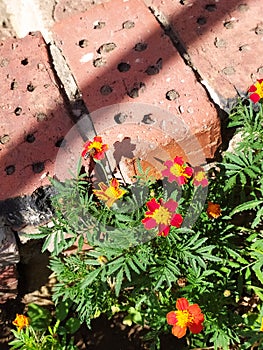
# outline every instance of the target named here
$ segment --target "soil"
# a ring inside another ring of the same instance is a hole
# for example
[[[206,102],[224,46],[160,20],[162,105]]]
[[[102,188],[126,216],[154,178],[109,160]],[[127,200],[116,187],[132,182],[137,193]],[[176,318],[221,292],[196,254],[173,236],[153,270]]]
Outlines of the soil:
[[[17,313],[25,313],[27,309],[27,305],[32,302],[52,309],[53,305],[51,299],[52,287],[56,281],[48,267],[49,259],[48,253],[41,253],[42,242],[33,240],[19,246],[20,256],[21,260],[17,266],[18,270],[18,294],[16,299],[10,299],[4,304],[0,305],[0,350],[6,350],[11,348],[7,345],[13,338],[10,330],[15,328],[11,323],[15,318]],[[128,326],[122,324],[123,314],[117,314],[114,318],[109,321],[104,314],[92,321],[92,327],[90,330],[83,324],[75,337],[76,344],[79,350],[83,350],[87,349],[92,350],[148,350],[150,345],[142,339],[147,333],[148,330],[138,325]],[[181,350],[185,345],[184,340],[179,340],[171,335],[167,335],[161,338],[161,350]]]

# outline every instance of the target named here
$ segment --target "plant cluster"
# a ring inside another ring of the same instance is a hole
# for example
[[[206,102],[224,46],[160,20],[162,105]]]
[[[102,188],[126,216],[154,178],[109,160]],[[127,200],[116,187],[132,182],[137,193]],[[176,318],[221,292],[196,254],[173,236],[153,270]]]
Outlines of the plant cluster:
[[[43,227],[40,234],[29,237],[45,239],[43,250],[53,247],[50,266],[57,279],[53,294],[54,303],[69,302],[81,321],[89,326],[91,321],[102,313],[111,317],[117,312],[124,313],[123,323],[130,326],[134,323],[149,327],[146,339],[151,349],[160,348],[160,335],[170,333],[179,338],[186,337],[185,348],[242,349],[263,349],[263,309],[262,305],[263,297],[263,177],[263,109],[261,104],[263,96],[263,81],[259,80],[249,91],[249,99],[239,100],[229,117],[229,127],[234,127],[240,136],[240,140],[233,151],[224,153],[221,163],[217,163],[206,173],[202,167],[193,167],[180,157],[165,161],[161,180],[157,180],[137,162],[138,175],[129,185],[105,172],[105,153],[108,149],[99,136],[85,144],[82,156],[89,164],[89,172],[83,172],[81,158],[76,177],[63,183],[51,179],[52,184],[57,188],[57,194],[53,199],[53,205],[56,211],[52,227]],[[104,180],[97,183],[92,176],[97,168],[104,176]],[[78,250],[70,255],[62,254],[77,242]],[[84,244],[89,244],[89,249],[83,250]]]

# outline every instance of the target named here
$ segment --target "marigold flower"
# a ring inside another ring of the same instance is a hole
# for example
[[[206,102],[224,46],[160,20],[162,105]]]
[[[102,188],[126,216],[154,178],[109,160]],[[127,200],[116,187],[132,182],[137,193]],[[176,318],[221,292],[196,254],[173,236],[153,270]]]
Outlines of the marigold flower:
[[[14,324],[18,329],[19,332],[21,329],[29,326],[29,318],[25,316],[20,314],[16,314],[16,317],[15,320],[11,323]]]
[[[93,190],[93,192],[100,200],[104,201],[107,207],[110,208],[113,204],[116,201],[122,197],[127,191],[120,188],[119,187],[119,183],[117,179],[113,178],[110,182],[110,186],[108,186],[102,182],[98,184],[100,190]]]
[[[204,187],[208,186],[208,180],[206,176],[206,173],[202,170],[203,169],[199,167],[194,169],[193,185],[196,186],[200,186]]]
[[[263,98],[263,79],[258,79],[255,84],[250,87],[248,91],[249,93],[249,98],[250,98],[252,102],[256,103],[261,99]]]
[[[142,221],[146,229],[150,230],[158,226],[158,236],[166,237],[169,233],[170,229],[170,226],[174,226],[178,228],[181,226],[183,219],[181,215],[176,213],[175,212],[179,204],[172,199],[165,202],[160,198],[159,204],[154,197],[150,200],[146,204],[149,210],[145,213],[145,217]]]
[[[168,178],[168,181],[171,182],[175,181],[180,185],[186,184],[188,180],[192,175],[193,173],[193,169],[187,165],[181,157],[176,156],[173,161],[171,160],[166,161],[164,164],[167,168],[168,169],[163,170],[162,173],[163,176]]]
[[[220,215],[221,217],[221,209],[219,204],[211,203],[213,202],[208,201],[207,214],[209,218],[213,218],[217,219]]]
[[[173,326],[172,330],[172,334],[178,338],[182,338],[186,333],[188,327],[192,333],[196,334],[201,332],[203,328],[204,317],[198,304],[192,304],[191,306],[186,298],[179,298],[176,303],[176,307],[178,311],[172,311],[166,314],[166,318],[168,324]]]
[[[88,141],[84,144],[84,148],[81,155],[86,159],[88,155],[92,157],[93,159],[100,160],[104,158],[105,154],[105,153],[108,149],[108,145],[102,143],[102,138],[99,136],[95,136],[93,140],[94,141]]]

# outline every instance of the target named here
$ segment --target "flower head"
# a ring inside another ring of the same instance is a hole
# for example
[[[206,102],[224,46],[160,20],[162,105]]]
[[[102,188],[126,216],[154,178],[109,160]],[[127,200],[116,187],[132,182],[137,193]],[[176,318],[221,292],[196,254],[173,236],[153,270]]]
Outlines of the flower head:
[[[220,215],[221,217],[221,209],[219,204],[211,203],[213,202],[208,201],[207,214],[209,218],[213,218],[217,219]]]
[[[263,98],[263,79],[258,79],[255,84],[250,87],[248,91],[249,93],[249,98],[250,98],[252,102],[256,103],[261,99]]]
[[[203,328],[204,317],[198,304],[192,304],[191,306],[186,298],[179,298],[176,303],[177,311],[172,311],[166,314],[166,318],[168,324],[173,326],[172,330],[172,334],[178,338],[182,338],[186,333],[187,327],[192,333],[196,334],[201,332]]]
[[[113,204],[116,201],[122,197],[127,191],[120,188],[119,187],[119,183],[117,179],[113,178],[110,182],[110,186],[108,186],[102,182],[98,184],[100,190],[93,190],[93,192],[100,200],[104,201],[107,207],[110,208]]]
[[[12,323],[18,328],[18,331],[22,330],[21,329],[29,326],[29,318],[25,316],[20,314],[16,314],[16,318],[15,319]]]
[[[173,161],[169,160],[164,163],[164,165],[168,168],[164,170],[163,169],[162,174],[163,176],[167,177],[169,182],[171,182],[175,181],[180,185],[186,184],[188,180],[192,175],[193,173],[193,169],[186,164],[181,157],[176,156]]]
[[[193,181],[193,185],[196,186],[200,186],[204,187],[208,186],[208,181],[206,175],[206,173],[202,170],[203,169],[199,167],[194,169]]]
[[[181,226],[183,219],[181,215],[174,212],[177,210],[178,203],[171,199],[165,202],[160,198],[159,204],[154,197],[150,200],[146,204],[149,210],[145,213],[145,217],[142,221],[146,229],[150,230],[158,226],[158,236],[162,236],[166,237],[169,233],[170,229],[170,226],[174,226],[178,228]]]
[[[102,143],[102,138],[99,136],[95,136],[93,140],[94,141],[88,141],[84,144],[84,148],[81,155],[86,159],[88,155],[92,157],[93,159],[100,160],[104,158],[105,154],[105,153],[108,149],[108,145]]]

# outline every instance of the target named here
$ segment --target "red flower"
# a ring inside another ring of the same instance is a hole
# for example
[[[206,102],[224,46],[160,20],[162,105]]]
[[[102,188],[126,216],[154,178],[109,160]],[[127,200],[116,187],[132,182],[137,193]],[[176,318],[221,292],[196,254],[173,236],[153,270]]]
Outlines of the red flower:
[[[200,186],[204,187],[208,186],[208,181],[205,172],[201,169],[203,168],[198,167],[194,169],[193,185],[196,186]]]
[[[88,141],[84,144],[84,148],[81,155],[86,159],[88,155],[92,157],[93,159],[100,160],[104,158],[105,154],[105,153],[108,149],[108,145],[102,143],[102,138],[99,136],[95,136],[93,140],[94,141]]]
[[[180,185],[186,184],[188,180],[192,175],[193,173],[193,169],[185,164],[183,159],[180,157],[176,156],[173,161],[169,160],[164,163],[164,165],[168,168],[164,170],[163,169],[162,174],[163,176],[168,177],[168,181],[171,182],[175,181]]]
[[[261,99],[263,98],[263,79],[258,79],[255,84],[250,87],[248,91],[249,93],[249,98],[250,98],[252,102],[256,103]]]
[[[161,199],[159,204],[154,197],[150,200],[146,204],[149,210],[145,213],[145,217],[142,221],[146,229],[150,230],[158,226],[158,236],[166,237],[169,233],[170,229],[170,226],[174,226],[178,228],[181,226],[183,219],[181,215],[174,212],[177,210],[178,203],[171,199],[165,202]]]
[[[166,314],[166,318],[168,324],[173,326],[172,330],[172,334],[178,338],[182,338],[186,333],[187,327],[192,333],[196,334],[201,332],[203,328],[204,317],[198,304],[192,304],[191,306],[186,298],[179,298],[176,303],[176,307],[178,311],[172,311]]]

